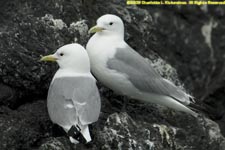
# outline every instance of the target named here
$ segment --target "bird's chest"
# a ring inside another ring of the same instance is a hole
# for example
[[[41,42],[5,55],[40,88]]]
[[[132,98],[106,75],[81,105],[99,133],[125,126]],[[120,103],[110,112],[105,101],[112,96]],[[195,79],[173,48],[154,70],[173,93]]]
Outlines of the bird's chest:
[[[105,58],[97,56],[95,58],[94,56],[94,60],[92,56],[91,62],[91,70],[94,75],[98,80],[104,84],[108,85],[112,85],[113,84],[113,80],[117,78],[117,76],[115,71],[108,68],[107,65],[107,59],[111,59],[110,58],[106,58],[107,56]]]
[[[95,77],[102,83],[106,86],[119,93],[127,93],[130,91],[130,86],[131,83],[127,80],[127,76],[123,74],[119,73],[115,70],[109,69],[107,65],[108,60],[109,60],[115,56],[117,49],[123,46],[123,43],[112,39],[107,39],[95,38],[99,36],[96,35],[90,39],[87,45],[87,50],[90,58],[91,66],[91,70]],[[128,90],[129,90],[129,91],[125,91]]]
[[[110,40],[98,38],[94,35],[89,41],[86,48],[89,56],[91,65],[91,69],[94,74],[100,74],[100,71],[102,74],[106,74],[110,71],[108,70],[107,69],[107,61],[112,58],[113,58],[116,52],[116,48],[114,47],[115,43],[114,45]],[[104,44],[101,42],[104,41]]]
[[[89,57],[91,62],[91,66],[92,64],[95,65],[105,65],[107,64],[107,60],[113,57],[114,57],[115,53],[116,53],[116,49],[112,46],[108,45],[110,46],[103,46],[99,44],[101,43],[97,42],[96,43],[94,46],[89,46],[91,47],[87,48]]]
[[[126,75],[118,72],[116,70],[108,69],[107,64],[95,63],[97,64],[92,64],[92,72],[99,82],[100,82],[109,88],[118,93],[124,95],[130,95],[130,93],[134,93],[133,89],[131,89],[132,86]]]
[[[115,54],[117,49],[116,46],[120,45],[120,41],[116,40],[115,37],[111,36],[110,37],[106,36],[102,36],[98,34],[94,34],[88,42],[87,46],[86,47],[88,53],[92,66],[96,65],[100,66],[102,65],[106,65],[108,59],[113,58]]]

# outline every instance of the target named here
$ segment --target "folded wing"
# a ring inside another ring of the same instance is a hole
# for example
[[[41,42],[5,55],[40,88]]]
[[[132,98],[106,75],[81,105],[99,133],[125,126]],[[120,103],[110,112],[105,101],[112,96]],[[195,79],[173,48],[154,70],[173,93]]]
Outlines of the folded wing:
[[[94,79],[89,77],[63,77],[59,78],[56,78],[51,84],[50,89],[49,87],[48,102],[48,110],[50,117],[53,122],[65,127],[67,126],[71,126],[78,122],[78,121],[83,125],[89,124],[93,122],[97,121],[100,113],[100,107],[101,105],[99,93]]]
[[[149,93],[168,96],[173,98],[185,104],[190,104],[189,95],[187,94],[179,88],[175,86],[172,82],[161,77],[159,73],[158,74],[145,58],[140,55],[129,46],[127,45],[126,47],[122,48],[118,48],[114,57],[108,60],[107,64],[109,68],[117,71],[126,75],[132,84],[138,89],[143,92],[147,92]]]

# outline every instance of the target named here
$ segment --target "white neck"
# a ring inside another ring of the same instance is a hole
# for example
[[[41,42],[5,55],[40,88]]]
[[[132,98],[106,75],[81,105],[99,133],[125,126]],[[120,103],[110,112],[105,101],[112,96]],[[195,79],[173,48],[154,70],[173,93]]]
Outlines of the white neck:
[[[79,71],[78,73],[75,69],[63,69],[59,68],[55,74],[54,79],[53,77],[53,81],[55,78],[66,77],[71,77],[84,76],[93,77],[94,78],[91,74],[89,70],[89,72],[85,71],[87,72],[83,72]]]
[[[107,38],[107,37],[111,39],[112,40],[118,40],[119,41],[124,40],[124,33],[122,32],[114,32],[108,31],[104,31],[102,32],[97,32],[96,34],[101,37]]]

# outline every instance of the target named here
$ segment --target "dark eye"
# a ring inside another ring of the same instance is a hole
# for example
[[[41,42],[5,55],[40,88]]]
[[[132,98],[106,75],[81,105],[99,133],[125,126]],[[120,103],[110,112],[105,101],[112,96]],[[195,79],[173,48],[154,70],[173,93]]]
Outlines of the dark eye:
[[[113,25],[113,22],[110,22],[109,25]]]
[[[62,56],[65,54],[63,53],[58,54],[61,56]]]

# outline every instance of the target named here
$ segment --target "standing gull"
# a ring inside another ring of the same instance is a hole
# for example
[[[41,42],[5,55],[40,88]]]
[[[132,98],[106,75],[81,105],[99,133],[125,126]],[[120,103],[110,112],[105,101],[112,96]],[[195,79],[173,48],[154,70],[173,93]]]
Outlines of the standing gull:
[[[95,78],[91,75],[90,70],[90,64],[87,52],[85,50],[81,45],[77,44],[68,44],[58,49],[54,54],[42,57],[40,61],[53,61],[58,63],[59,67],[53,78],[48,92],[47,105],[49,115],[51,120],[63,128],[67,132],[71,142],[74,143],[82,142],[86,143],[91,141],[88,125],[92,123],[97,121],[100,113],[100,98],[98,90],[96,86],[96,82]]]
[[[96,78],[106,86],[118,93],[124,95],[128,96],[135,99],[144,101],[163,105],[172,108],[176,110],[185,112],[190,114],[196,117],[198,113],[196,113],[187,107],[191,102],[190,100],[191,96],[187,94],[168,80],[160,76],[149,63],[147,60],[130,47],[124,40],[124,25],[122,20],[118,16],[107,14],[100,17],[97,21],[97,25],[93,27],[89,30],[89,33],[95,33],[90,39],[87,44],[86,48],[91,62],[91,68],[93,73]]]

